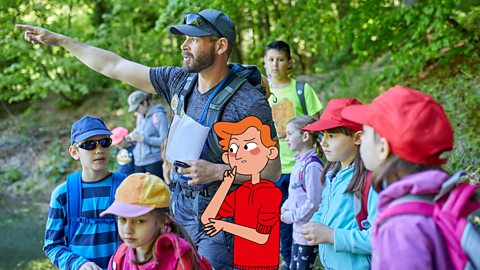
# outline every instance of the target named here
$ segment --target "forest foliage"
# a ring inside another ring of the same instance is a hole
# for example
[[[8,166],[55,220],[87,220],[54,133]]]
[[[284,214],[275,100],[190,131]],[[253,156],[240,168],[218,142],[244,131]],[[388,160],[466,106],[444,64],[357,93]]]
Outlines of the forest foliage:
[[[453,167],[466,163],[476,168],[480,165],[480,141],[477,131],[480,127],[478,112],[480,108],[479,64],[480,42],[480,0],[440,0],[436,1],[416,0],[375,0],[371,1],[351,0],[251,0],[243,1],[221,0],[146,0],[142,1],[126,0],[0,0],[2,7],[0,11],[0,102],[11,103],[45,98],[53,94],[68,104],[80,100],[90,93],[104,89],[125,89],[130,87],[90,71],[61,48],[33,45],[24,41],[22,32],[14,28],[15,23],[35,24],[74,37],[84,42],[110,50],[124,57],[149,66],[181,64],[180,44],[183,38],[169,34],[169,25],[182,23],[185,14],[190,11],[197,12],[206,8],[219,9],[230,15],[237,25],[237,41],[233,50],[232,61],[263,66],[263,51],[266,44],[277,39],[285,40],[293,47],[294,74],[308,74],[317,79],[313,83],[325,103],[331,97],[352,96],[366,102],[395,84],[406,84],[431,94],[443,104],[452,120],[456,133],[456,144],[462,152],[457,152]]]

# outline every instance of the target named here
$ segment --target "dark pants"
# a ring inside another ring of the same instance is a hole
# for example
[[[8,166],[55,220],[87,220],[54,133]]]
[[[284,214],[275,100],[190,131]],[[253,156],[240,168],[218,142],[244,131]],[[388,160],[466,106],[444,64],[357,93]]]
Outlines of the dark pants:
[[[282,256],[283,260],[283,270],[289,269],[291,261],[292,242],[293,232],[293,224],[288,224],[281,222],[280,225],[280,252]],[[276,183],[277,187],[279,187],[282,193],[282,206],[288,197],[288,190],[290,179],[290,174],[282,174],[280,178]]]
[[[163,166],[163,161],[158,161],[160,162],[157,162],[143,166],[135,166],[135,173],[143,173],[148,172],[159,177],[159,178],[163,179],[163,171],[162,164]]]
[[[177,184],[174,192],[171,195],[171,207],[174,219],[182,225],[197,246],[199,253],[208,259],[212,266],[216,270],[231,270],[233,265],[233,235],[222,230],[214,236],[212,237],[208,235],[204,232],[203,224],[201,223],[200,218],[211,199],[211,197],[207,197],[197,194],[192,198],[185,194]],[[228,222],[234,222],[231,218]]]
[[[307,270],[314,269],[315,261],[318,254],[318,245],[313,246],[301,245],[293,243],[292,248],[292,260],[290,270]]]

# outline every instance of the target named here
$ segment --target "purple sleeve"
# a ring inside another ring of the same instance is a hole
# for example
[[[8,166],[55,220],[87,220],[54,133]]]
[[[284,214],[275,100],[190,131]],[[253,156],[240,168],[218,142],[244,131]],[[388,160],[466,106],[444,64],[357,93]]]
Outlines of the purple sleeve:
[[[434,256],[435,246],[442,245],[438,236],[433,220],[424,216],[416,215],[403,215],[390,218],[379,227],[376,243],[374,244],[376,260],[375,264],[382,269],[440,269],[435,262]]]

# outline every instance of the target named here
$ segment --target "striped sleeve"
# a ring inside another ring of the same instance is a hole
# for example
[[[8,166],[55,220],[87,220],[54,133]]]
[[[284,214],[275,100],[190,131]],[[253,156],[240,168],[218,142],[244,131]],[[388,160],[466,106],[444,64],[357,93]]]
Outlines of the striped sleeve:
[[[56,266],[60,269],[71,269],[73,270],[78,269],[88,260],[74,253],[66,246],[65,237],[65,225],[67,224],[66,211],[66,183],[61,183],[52,193],[50,202],[43,249],[46,255],[52,262]]]

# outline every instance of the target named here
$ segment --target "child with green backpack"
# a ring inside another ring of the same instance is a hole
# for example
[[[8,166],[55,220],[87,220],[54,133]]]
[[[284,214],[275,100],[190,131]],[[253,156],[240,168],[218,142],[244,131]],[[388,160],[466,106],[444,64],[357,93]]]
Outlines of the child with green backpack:
[[[52,192],[47,223],[43,250],[55,266],[60,269],[77,270],[94,269],[92,270],[106,269],[111,256],[118,247],[117,230],[114,217],[109,215],[100,218],[99,214],[110,206],[113,200],[116,189],[124,179],[126,175],[109,172],[107,168],[112,140],[110,136],[111,132],[100,118],[85,116],[72,125],[69,152],[74,159],[80,161],[82,167],[81,171],[71,174],[67,177],[67,181],[61,184]]]

